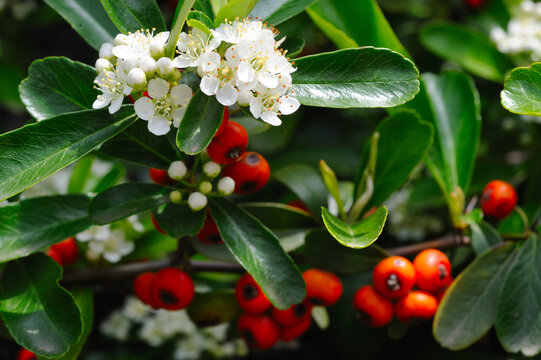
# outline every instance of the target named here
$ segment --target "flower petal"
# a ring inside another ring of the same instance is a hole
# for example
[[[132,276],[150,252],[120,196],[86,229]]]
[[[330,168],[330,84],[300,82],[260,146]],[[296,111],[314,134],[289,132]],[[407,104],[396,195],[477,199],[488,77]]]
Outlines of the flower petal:
[[[149,120],[148,124],[148,128],[150,132],[158,136],[167,134],[170,130],[170,123],[162,116],[154,116]]]
[[[226,84],[226,85],[216,91],[216,98],[218,102],[225,106],[229,106],[234,104],[236,101],[238,97],[238,90],[235,88],[229,83]]]
[[[92,108],[95,109],[100,109],[106,107],[111,102],[111,98],[106,98],[105,96],[101,95],[93,102]]]
[[[291,114],[296,111],[299,107],[300,105],[299,101],[295,98],[290,96],[282,96],[279,101],[279,110],[282,114],[287,115]]]
[[[258,98],[257,97],[253,97],[250,102],[250,111],[251,113],[254,117],[256,119],[260,118],[261,113],[261,109],[262,107],[260,102]]]
[[[170,88],[169,84],[166,80],[159,78],[155,78],[157,79],[153,79],[148,82],[148,93],[152,99],[161,99],[165,97],[168,93]]]
[[[215,95],[217,89],[219,84],[218,79],[215,77],[206,76],[204,77],[203,77],[200,83],[200,87],[202,92],[210,96]]]
[[[270,111],[266,111],[261,114],[261,119],[267,123],[274,126],[278,126],[281,125],[282,122],[279,118],[275,112]]]
[[[258,81],[265,86],[270,89],[275,89],[278,85],[278,79],[276,75],[272,74],[269,72],[263,72],[258,75]]]
[[[177,128],[179,127],[180,123],[182,120],[186,111],[186,107],[181,107],[175,109],[172,114],[173,118],[173,125]]]
[[[170,97],[173,103],[180,106],[185,106],[189,103],[191,99],[193,94],[192,90],[188,85],[184,84],[180,84],[175,86],[171,89],[170,96]]]
[[[119,96],[120,97],[117,97],[112,100],[110,105],[108,109],[110,114],[113,114],[117,112],[120,108],[123,102],[123,97]]]
[[[150,98],[146,97],[140,97],[134,104],[134,109],[138,117],[144,120],[150,120],[154,114],[155,112],[155,106],[153,102]]]

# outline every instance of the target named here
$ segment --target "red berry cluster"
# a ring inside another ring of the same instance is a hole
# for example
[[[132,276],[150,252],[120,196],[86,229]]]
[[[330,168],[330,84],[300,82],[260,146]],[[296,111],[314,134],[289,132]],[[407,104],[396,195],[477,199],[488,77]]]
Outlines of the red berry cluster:
[[[387,325],[395,315],[401,322],[410,323],[420,320],[427,320],[432,318],[436,312],[439,301],[452,281],[450,260],[440,251],[435,249],[427,249],[418,254],[414,260],[413,264],[406,258],[399,256],[388,257],[380,262],[373,271],[373,285],[367,285],[358,289],[354,296],[353,302],[359,318],[369,326],[380,327]],[[419,290],[413,290],[414,284]]]
[[[481,198],[481,207],[485,215],[498,219],[504,218],[511,214],[515,208],[517,201],[517,195],[513,186],[506,182],[499,180],[495,180],[488,183],[484,189]]]
[[[238,319],[238,332],[242,336],[249,346],[259,349],[266,349],[272,347],[278,340],[291,341],[299,337],[309,329],[311,324],[311,311],[314,305],[330,306],[338,300],[342,293],[342,285],[340,281],[334,274],[316,269],[304,271],[303,275],[306,285],[307,295],[303,302],[296,304],[285,310],[279,310],[272,305],[250,274],[243,275],[237,283],[235,291],[237,300],[244,312]]]
[[[32,352],[23,348],[21,348],[19,352],[18,352],[16,356],[16,360],[37,360],[37,356]]]
[[[54,245],[50,246],[46,254],[58,263],[59,265],[64,266],[70,265],[76,262],[78,257],[78,248],[74,237],[70,237]]]
[[[201,242],[211,245],[215,245],[223,242],[217,226],[209,211],[207,210],[206,217],[202,228],[196,236]]]
[[[154,168],[149,168],[149,175],[151,179],[154,183],[159,185],[166,186],[171,185],[174,181],[173,179],[169,177],[168,172],[167,170]]]
[[[156,309],[179,310],[187,307],[193,299],[194,295],[194,283],[188,274],[174,267],[170,267],[160,270],[155,274],[152,272],[146,272],[139,275],[135,278],[133,285],[136,296],[144,303]]]

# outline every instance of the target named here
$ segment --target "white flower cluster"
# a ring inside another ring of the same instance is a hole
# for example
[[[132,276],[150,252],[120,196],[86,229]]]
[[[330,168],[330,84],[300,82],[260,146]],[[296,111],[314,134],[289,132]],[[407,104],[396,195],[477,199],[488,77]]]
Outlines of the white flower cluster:
[[[134,249],[134,243],[126,238],[125,225],[138,232],[142,232],[144,228],[138,221],[136,216],[131,216],[126,221],[122,221],[124,226],[112,226],[109,224],[102,226],[94,226],[76,235],[78,241],[87,243],[86,257],[91,261],[97,261],[102,257],[106,260],[112,263],[120,262],[121,258],[131,253]]]
[[[114,311],[100,326],[101,333],[120,341],[125,341],[129,339],[130,331],[135,330],[138,338],[151,346],[156,347],[174,339],[178,339],[174,353],[173,358],[179,360],[198,360],[205,351],[213,354],[215,358],[247,355],[247,348],[242,340],[230,342],[226,342],[226,335],[229,324],[224,324],[199,330],[184,310],[177,311],[155,310],[131,295],[126,299],[122,308]]]
[[[532,61],[537,61],[541,60],[541,3],[536,3],[530,0],[523,0],[513,17],[509,22],[507,26],[507,30],[497,27],[493,28],[490,33],[490,37],[502,53],[517,54],[525,54],[529,56]]]
[[[188,33],[181,33],[177,44],[178,56],[173,59],[164,56],[169,33],[163,32],[156,35],[151,30],[141,30],[127,35],[121,34],[116,36],[113,43],[102,44],[95,67],[98,74],[94,82],[101,93],[92,106],[96,109],[108,107],[110,113],[116,113],[127,96],[133,101],[136,114],[142,119],[148,121],[149,131],[156,135],[164,135],[170,131],[171,125],[178,127],[193,93],[192,89],[186,84],[179,84],[180,69],[195,71],[201,77],[200,88],[205,95],[214,96],[224,106],[234,105],[249,106],[253,116],[275,126],[281,125],[280,114],[288,115],[297,110],[300,104],[292,94],[291,85],[292,81],[291,74],[295,69],[279,47],[285,38],[275,42],[275,33],[259,20],[246,19],[223,23],[209,34],[195,27]]]

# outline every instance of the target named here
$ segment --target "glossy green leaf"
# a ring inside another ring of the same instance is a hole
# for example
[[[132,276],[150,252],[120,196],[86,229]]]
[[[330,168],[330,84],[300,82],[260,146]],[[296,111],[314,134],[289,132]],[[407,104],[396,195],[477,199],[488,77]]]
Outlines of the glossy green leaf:
[[[73,236],[89,227],[91,224],[88,218],[88,211],[89,199],[82,195],[67,195],[63,196],[56,196],[33,198],[0,208],[0,262],[3,262],[25,256],[42,250],[68,237]]]
[[[514,113],[536,116],[541,116],[541,63],[535,63],[527,67],[521,67],[515,68],[505,80],[504,89],[501,93],[501,102],[504,108]]]
[[[339,214],[345,218],[346,216],[344,207],[344,203],[342,200],[342,196],[338,184],[338,180],[333,170],[328,166],[324,160],[320,160],[319,167],[320,173],[324,183],[332,197],[338,209]]]
[[[88,180],[91,175],[91,168],[95,158],[90,155],[84,157],[77,162],[72,168],[70,179],[68,186],[68,194],[77,194],[85,192],[85,186]]]
[[[159,185],[148,183],[126,183],[111,188],[97,195],[91,200],[89,208],[89,215],[92,222],[101,225],[107,224],[121,219],[156,207],[169,201],[169,190]]]
[[[319,19],[323,19],[332,27],[322,26],[320,21],[314,21],[329,38],[340,48],[348,43],[341,41],[336,41],[337,30],[341,32],[354,41],[356,45],[353,47],[364,46],[371,46],[388,48],[395,51],[399,52],[405,56],[409,55],[394,33],[375,0],[319,0],[307,9],[308,14],[314,19],[314,13]]]
[[[422,159],[432,143],[433,131],[431,124],[422,121],[415,112],[395,112],[381,122],[375,130],[379,135],[377,146],[377,154],[372,197],[365,208],[382,205],[384,201],[409,179],[413,171]],[[359,192],[359,184],[363,172],[368,162],[370,147],[370,140],[365,146],[357,175],[356,188],[356,198],[360,196]]]
[[[282,43],[281,48],[287,50],[287,57],[292,58],[296,57],[297,55],[301,53],[305,45],[305,40],[301,38],[297,37],[287,37],[285,41]]]
[[[492,326],[495,320],[498,300],[503,284],[503,280],[510,265],[514,258],[514,244],[506,244],[506,245],[487,251],[467,267],[454,281],[448,289],[437,310],[433,325],[434,336],[441,345],[452,350],[462,349],[472,344],[484,335]]]
[[[187,108],[184,116],[179,126],[176,141],[179,148],[185,153],[191,155],[197,154],[207,147],[220,125],[223,117],[224,107],[216,100],[215,96],[207,96],[199,90],[193,96]]]
[[[86,110],[78,112],[59,115],[37,123],[28,125],[0,136],[0,201],[18,193],[67,166],[88,153],[105,141],[123,130],[137,119],[131,106],[126,106],[111,116],[106,109],[96,110]]]
[[[306,228],[314,226],[315,222],[309,213],[291,206],[279,203],[273,203],[269,202],[265,203],[254,203],[239,204],[244,209],[257,218],[266,226],[271,229],[287,229]]]
[[[386,253],[376,245],[371,246],[363,249],[354,249],[340,245],[325,229],[311,231],[306,235],[304,250],[302,254],[310,264],[316,267],[330,271],[343,274],[354,274],[366,272],[371,272],[378,263],[383,259],[387,257]],[[332,257],[332,261],[328,260]]]
[[[22,106],[22,103],[18,91],[18,87],[25,75],[18,66],[5,61],[0,61],[0,88],[3,90],[0,94],[0,104],[6,108],[19,110]]]
[[[117,185],[124,177],[126,173],[126,169],[123,165],[119,163],[115,163],[112,167],[110,171],[105,174],[97,183],[95,187],[92,190],[93,193],[100,193],[108,189],[113,186]]]
[[[91,108],[98,95],[98,91],[93,88],[96,72],[93,67],[62,57],[47,57],[47,58],[34,61],[30,67],[28,77],[21,83],[19,90],[22,101],[31,115],[39,121],[51,117],[62,114]]]
[[[254,18],[258,17],[264,21],[275,26],[287,20],[305,10],[309,6],[317,0],[259,0],[249,16]]]
[[[213,326],[231,321],[240,313],[240,308],[236,300],[235,293],[232,291],[213,291],[215,292],[200,293],[196,293],[194,299],[187,309],[187,312],[190,318],[198,327]]]
[[[223,198],[211,198],[209,202],[210,211],[217,225],[224,242],[239,262],[252,276],[272,303],[280,309],[285,309],[294,304],[301,302],[305,296],[305,286],[304,281],[299,271],[287,253],[281,248],[275,235],[255,218],[244,210],[228,200]]]
[[[71,295],[64,289],[59,286],[58,282],[62,275],[61,267],[45,254],[35,254],[29,257],[9,262],[3,273],[0,307],[0,313],[5,324],[13,338],[22,346],[40,356],[55,357],[61,356],[68,351],[69,347],[77,342],[82,332],[81,314]]]
[[[226,20],[231,21],[238,17],[241,19],[247,17],[255,6],[259,0],[230,0],[223,6],[222,6],[218,12],[214,21],[214,25],[217,27]]]
[[[330,213],[328,209],[322,206],[322,217],[325,225],[330,234],[339,242],[345,246],[357,249],[364,248],[370,246],[373,242],[377,240],[381,233],[387,217],[388,212],[386,207],[382,206],[375,211],[372,215],[367,218],[351,224],[345,222]]]
[[[43,0],[63,17],[82,38],[91,46],[98,51],[102,44],[106,42],[112,43],[112,42],[118,31],[107,15],[102,6],[97,6],[96,1],[80,0]]]
[[[88,288],[76,289],[71,292],[74,298],[76,304],[80,311],[83,328],[82,335],[76,344],[72,345],[67,353],[58,359],[61,360],[77,360],[80,354],[93,327],[94,315],[94,305],[92,289]]]
[[[207,15],[210,19],[214,19],[214,14],[210,0],[196,0],[193,6],[194,10],[196,10],[202,12]]]
[[[180,205],[169,203],[161,212],[157,209],[153,211],[155,217],[161,228],[171,236],[177,238],[188,236],[194,236],[202,229],[205,218],[205,211],[199,211],[195,212],[191,210],[187,204],[180,204]]]
[[[498,304],[495,328],[500,342],[506,351],[514,353],[521,352],[526,356],[533,356],[541,352],[541,302],[540,298],[541,290],[541,247],[539,238],[535,236],[530,236],[520,249],[514,263],[505,279]]]
[[[497,230],[488,223],[483,221],[477,222],[468,223],[471,231],[471,244],[473,248],[477,255],[481,254],[489,248],[503,242],[501,237]]]
[[[158,32],[166,31],[166,27],[156,0],[100,0],[104,8],[112,21],[122,33],[134,32],[142,29],[149,30],[156,29],[155,33]]]
[[[301,104],[314,106],[338,108],[363,107],[390,107],[402,104],[412,99],[419,90],[419,74],[414,64],[397,53],[386,49],[367,47],[356,49],[348,49],[308,56],[296,59],[295,64],[298,70],[292,73],[294,94]]]
[[[272,176],[294,192],[313,214],[319,214],[321,207],[326,205],[328,192],[318,172],[310,166],[298,164],[292,164],[294,165],[289,165],[272,172]]]
[[[131,125],[125,130],[106,142],[100,147],[99,151],[108,156],[154,168],[167,169],[172,162],[178,159],[177,153],[170,140],[165,136],[157,136],[151,133],[147,127],[147,122],[143,121],[137,121]]]
[[[339,28],[333,23],[329,21],[327,17],[323,14],[321,14],[316,10],[311,7],[306,9],[307,14],[309,15],[312,20],[339,49],[354,48],[358,48],[359,46],[356,41],[351,38],[348,34]]]
[[[432,22],[423,28],[420,34],[420,39],[422,43],[426,48],[442,58],[456,62],[465,69],[473,74],[492,81],[501,82],[507,72],[513,67],[513,63],[509,60],[507,56],[499,51],[496,46],[485,34],[469,29],[464,26],[446,22]]]
[[[190,20],[196,20],[205,25],[207,29],[213,29],[214,27],[212,20],[204,13],[200,11],[195,10],[188,12],[187,21],[188,25],[193,26],[191,25],[190,24]]]

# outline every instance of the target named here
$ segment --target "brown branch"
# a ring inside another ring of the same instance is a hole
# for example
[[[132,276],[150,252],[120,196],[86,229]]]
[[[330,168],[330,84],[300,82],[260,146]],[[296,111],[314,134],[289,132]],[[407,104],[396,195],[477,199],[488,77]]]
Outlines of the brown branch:
[[[444,236],[440,238],[425,242],[417,244],[397,247],[388,249],[384,249],[392,255],[398,255],[403,256],[412,255],[420,252],[427,249],[433,248],[437,249],[442,250],[463,246],[470,246],[471,240],[469,237],[458,234],[453,233]]]

